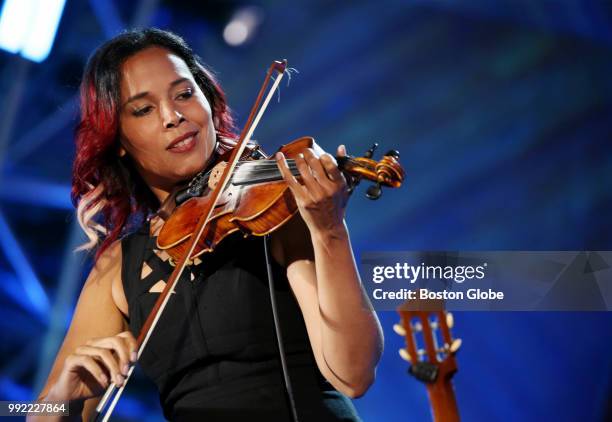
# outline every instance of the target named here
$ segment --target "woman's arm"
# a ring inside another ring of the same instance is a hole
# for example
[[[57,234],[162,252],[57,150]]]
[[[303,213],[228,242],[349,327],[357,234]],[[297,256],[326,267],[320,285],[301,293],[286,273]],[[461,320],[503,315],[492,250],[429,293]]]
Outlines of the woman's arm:
[[[121,283],[121,247],[119,241],[108,249],[98,260],[83,287],[68,331],[56,358],[46,383],[39,396],[39,400],[58,401],[70,401],[70,416],[67,420],[80,420],[81,416],[86,420],[99,402],[101,394],[111,381],[121,384],[123,368],[131,359],[130,353],[136,346],[133,336],[129,333],[123,312],[127,313],[127,305]],[[28,421],[37,421],[37,417],[28,417]],[[50,417],[43,417],[47,422]]]
[[[276,255],[287,267],[287,276],[303,313],[311,343],[319,369],[335,388],[351,397],[358,397],[365,393],[374,379],[376,365],[382,353],[383,343],[382,331],[377,317],[362,287],[355,263],[347,229],[343,219],[348,194],[344,178],[337,168],[334,159],[327,153],[317,158],[312,151],[307,151],[304,158],[295,159],[304,184],[300,185],[288,172],[283,158],[278,165],[293,191],[302,218],[295,218],[278,232],[273,250],[277,251]]]

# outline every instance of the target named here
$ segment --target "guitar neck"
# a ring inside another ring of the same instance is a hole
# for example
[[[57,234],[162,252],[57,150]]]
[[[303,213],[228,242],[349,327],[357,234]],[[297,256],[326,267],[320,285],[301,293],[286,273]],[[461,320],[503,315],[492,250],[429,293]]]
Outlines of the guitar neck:
[[[442,382],[438,382],[430,384],[428,382],[426,385],[428,395],[431,405],[434,422],[459,422],[460,420],[455,394],[451,378],[449,377]]]

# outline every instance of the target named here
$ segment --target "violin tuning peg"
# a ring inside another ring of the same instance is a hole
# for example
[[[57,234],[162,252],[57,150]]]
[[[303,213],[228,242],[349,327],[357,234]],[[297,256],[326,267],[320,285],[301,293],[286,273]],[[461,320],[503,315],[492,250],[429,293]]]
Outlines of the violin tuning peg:
[[[366,192],[366,196],[368,199],[375,200],[379,199],[382,193],[382,190],[380,184],[376,184],[372,185],[368,188]]]
[[[396,158],[394,159],[399,159],[400,157],[400,153],[396,150],[390,150],[384,154],[386,156],[390,156]]]
[[[453,340],[452,344],[450,345],[450,349],[449,349],[451,353],[456,353],[460,347],[462,343],[462,341],[460,338],[456,338],[458,339]]]
[[[409,354],[405,348],[400,348],[399,350],[399,354],[401,357],[401,358],[410,363],[411,363],[411,358]]]
[[[402,325],[398,324],[394,324],[393,327],[394,332],[401,336],[405,336],[406,334],[406,332]]]
[[[364,155],[365,158],[372,158],[374,151],[377,149],[379,144],[375,142],[366,152]]]
[[[452,313],[451,312],[447,312],[446,315],[446,322],[449,329],[452,329],[454,325],[454,318]]]

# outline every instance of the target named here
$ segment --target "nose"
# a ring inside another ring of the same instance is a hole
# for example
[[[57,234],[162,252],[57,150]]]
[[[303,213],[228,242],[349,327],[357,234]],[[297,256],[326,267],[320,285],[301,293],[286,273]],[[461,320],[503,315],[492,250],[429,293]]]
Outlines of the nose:
[[[168,110],[164,115],[163,120],[163,124],[166,129],[177,127],[181,122],[185,121],[184,116],[177,110]]]

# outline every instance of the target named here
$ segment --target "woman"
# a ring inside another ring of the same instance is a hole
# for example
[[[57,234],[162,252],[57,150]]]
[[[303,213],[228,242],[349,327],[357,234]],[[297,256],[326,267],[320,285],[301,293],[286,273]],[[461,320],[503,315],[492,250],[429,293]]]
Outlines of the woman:
[[[95,265],[83,288],[71,324],[40,398],[46,400],[71,401],[71,417],[88,417],[111,381],[122,386],[130,364],[136,360],[135,338],[172,270],[167,254],[156,249],[155,237],[163,222],[155,213],[173,189],[214,164],[220,154],[235,145],[233,122],[223,93],[214,78],[179,36],[161,30],[149,29],[124,33],[100,47],[87,64],[81,88],[81,119],[77,133],[77,149],[73,172],[73,194],[79,220],[91,240],[85,247],[97,248]],[[348,196],[346,182],[329,153],[318,157],[310,150],[296,160],[302,183],[293,178],[281,153],[275,158],[297,201],[299,214],[271,236],[271,249],[289,370],[300,420],[359,420],[348,398],[362,396],[374,380],[375,368],[382,351],[382,335],[379,323],[361,286],[343,217]],[[284,398],[267,289],[262,238],[235,236],[225,239],[213,253],[207,254],[181,278],[148,345],[138,362],[157,385],[165,417],[171,420],[236,420],[259,415],[271,420],[290,420]]]

